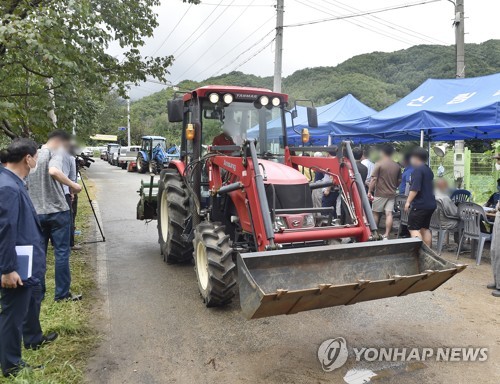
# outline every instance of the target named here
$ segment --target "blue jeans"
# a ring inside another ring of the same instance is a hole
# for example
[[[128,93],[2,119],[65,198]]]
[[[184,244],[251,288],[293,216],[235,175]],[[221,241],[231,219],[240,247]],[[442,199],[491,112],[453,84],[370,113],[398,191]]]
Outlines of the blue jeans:
[[[71,212],[69,211],[38,215],[41,224],[45,242],[46,251],[50,240],[54,248],[55,262],[55,300],[59,300],[67,298],[70,294],[70,288],[71,278],[69,261],[71,246],[70,248],[71,225]],[[43,282],[43,289],[45,294],[45,282]]]

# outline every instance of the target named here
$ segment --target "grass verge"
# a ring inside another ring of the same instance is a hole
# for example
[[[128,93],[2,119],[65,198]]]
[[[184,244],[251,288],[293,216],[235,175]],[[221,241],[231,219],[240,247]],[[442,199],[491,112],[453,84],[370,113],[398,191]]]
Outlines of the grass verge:
[[[0,378],[0,384],[8,383],[39,384],[69,384],[80,383],[84,381],[83,374],[87,358],[98,340],[98,335],[92,324],[93,310],[92,305],[95,301],[95,258],[93,254],[94,250],[93,246],[84,246],[83,250],[71,253],[72,293],[82,293],[84,298],[81,302],[71,302],[55,303],[53,299],[54,295],[54,254],[50,248],[47,257],[47,273],[46,277],[47,293],[41,309],[41,321],[44,333],[54,331],[59,333],[59,338],[52,344],[45,346],[36,352],[23,349],[23,357],[30,366],[38,366],[43,365],[45,369],[23,370],[16,378]],[[93,217],[85,192],[79,195],[78,211],[76,227],[81,230],[84,238],[88,238],[93,230],[92,223]],[[90,182],[85,181],[92,197],[93,187]],[[83,236],[76,236],[78,241]]]

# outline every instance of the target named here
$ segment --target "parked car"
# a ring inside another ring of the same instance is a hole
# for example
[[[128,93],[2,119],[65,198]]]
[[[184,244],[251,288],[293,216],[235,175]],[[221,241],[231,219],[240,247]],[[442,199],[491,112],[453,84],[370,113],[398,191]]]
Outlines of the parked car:
[[[93,157],[94,153],[93,150],[92,150],[87,147],[83,148],[82,147],[81,152],[82,154],[89,157]]]
[[[123,169],[127,169],[127,164],[130,162],[135,162],[137,158],[137,155],[141,147],[139,146],[132,146],[128,147],[121,147],[118,153],[117,160],[117,165]]]
[[[109,164],[113,165],[113,154],[118,153],[120,146],[119,144],[114,143],[112,144],[108,144],[107,149],[107,160]]]
[[[107,151],[106,149],[102,149],[100,152],[100,159],[106,161],[107,161]]]

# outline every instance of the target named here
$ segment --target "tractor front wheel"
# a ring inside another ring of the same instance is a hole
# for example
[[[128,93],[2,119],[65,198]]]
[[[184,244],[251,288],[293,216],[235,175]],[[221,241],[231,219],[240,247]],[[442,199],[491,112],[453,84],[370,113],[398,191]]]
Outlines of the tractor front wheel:
[[[146,173],[147,169],[148,169],[148,165],[144,158],[143,158],[142,154],[139,154],[137,158],[136,165],[138,173],[142,173],[142,174]]]
[[[193,250],[190,242],[185,242],[181,239],[190,215],[189,210],[189,197],[187,189],[180,175],[176,170],[169,169],[163,171],[160,175],[160,179],[158,191],[157,205],[158,227],[159,241],[164,261],[170,264],[185,263],[192,261],[192,254]]]
[[[207,307],[217,307],[229,304],[235,295],[236,287],[236,266],[232,258],[233,250],[229,243],[229,236],[225,232],[225,228],[216,224],[208,222],[203,222],[196,227],[195,236],[193,241],[194,251],[195,269],[198,281],[199,291]]]

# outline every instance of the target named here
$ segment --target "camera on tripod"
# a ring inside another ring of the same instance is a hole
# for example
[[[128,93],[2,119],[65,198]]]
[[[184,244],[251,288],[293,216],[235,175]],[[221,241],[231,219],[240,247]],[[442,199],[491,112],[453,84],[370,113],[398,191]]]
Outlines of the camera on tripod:
[[[82,153],[80,155],[76,155],[75,157],[78,169],[79,168],[88,168],[92,165],[91,164],[95,162],[95,160],[94,160],[88,156],[87,156]]]

